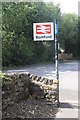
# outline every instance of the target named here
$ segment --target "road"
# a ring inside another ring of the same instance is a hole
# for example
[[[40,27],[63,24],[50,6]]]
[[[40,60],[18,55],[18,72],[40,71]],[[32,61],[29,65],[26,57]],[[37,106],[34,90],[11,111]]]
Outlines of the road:
[[[78,116],[77,105],[78,107],[78,61],[71,61],[73,60],[59,63],[59,97],[61,105],[59,106],[61,107],[60,110],[62,110],[65,115],[64,110],[65,112],[64,108],[68,109],[67,108],[70,110],[70,109],[72,110],[71,106],[73,107],[76,112],[74,114],[74,111],[71,112],[73,112],[73,116],[76,117]],[[3,72],[29,72],[36,75],[48,78],[55,79],[56,79],[55,76],[55,64],[38,64],[40,65],[27,66],[19,68],[11,69],[13,70],[7,70]],[[60,115],[57,116],[60,117]],[[71,117],[71,114],[70,115]]]

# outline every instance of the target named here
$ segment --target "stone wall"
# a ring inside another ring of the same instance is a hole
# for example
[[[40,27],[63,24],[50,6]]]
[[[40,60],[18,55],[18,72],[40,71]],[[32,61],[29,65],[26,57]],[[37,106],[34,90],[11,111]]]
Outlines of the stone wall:
[[[60,53],[62,54],[58,54],[59,58],[59,60],[63,60],[72,59],[73,57],[72,53],[69,54],[65,53]]]
[[[2,109],[4,110],[9,106],[14,105],[15,103],[20,101],[21,100],[28,99],[28,97],[32,97],[32,99],[46,99],[44,100],[48,103],[46,104],[52,104],[59,105],[59,82],[56,80],[49,79],[45,78],[43,78],[27,73],[7,73],[9,74],[4,74],[5,77],[7,77],[3,79],[2,94]],[[6,78],[8,78],[11,80],[6,80]]]

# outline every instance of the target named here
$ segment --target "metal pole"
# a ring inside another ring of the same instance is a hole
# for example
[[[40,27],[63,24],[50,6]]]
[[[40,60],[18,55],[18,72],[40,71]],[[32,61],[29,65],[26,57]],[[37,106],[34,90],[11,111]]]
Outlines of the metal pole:
[[[56,18],[55,23],[55,63],[56,75],[56,79],[59,80],[59,75],[58,62],[58,22]]]

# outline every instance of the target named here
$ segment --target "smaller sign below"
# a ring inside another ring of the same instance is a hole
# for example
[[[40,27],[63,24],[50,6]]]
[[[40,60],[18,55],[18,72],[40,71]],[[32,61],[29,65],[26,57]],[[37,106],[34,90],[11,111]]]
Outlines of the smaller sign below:
[[[58,23],[56,23],[55,26],[55,34],[58,35]]]
[[[54,27],[53,22],[50,22],[46,23],[33,23],[33,31],[34,37],[34,41],[41,41],[45,40],[46,41],[50,40],[54,40]]]

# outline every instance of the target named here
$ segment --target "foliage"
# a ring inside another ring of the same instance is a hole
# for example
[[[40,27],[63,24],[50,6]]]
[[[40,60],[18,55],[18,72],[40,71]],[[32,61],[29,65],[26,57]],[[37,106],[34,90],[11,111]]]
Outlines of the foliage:
[[[42,42],[34,42],[33,39],[33,23],[40,22],[54,22],[55,18],[58,19],[59,33],[58,37],[59,41],[61,47],[65,49],[66,52],[69,52],[76,53],[76,51],[74,51],[73,46],[77,45],[77,16],[72,14],[62,15],[61,14],[59,5],[55,5],[52,3],[37,2],[21,2],[17,3],[13,2],[9,3],[2,3],[2,17],[3,21],[2,28],[3,39],[2,37],[3,42],[2,47],[2,61],[3,66],[17,65],[21,65],[32,64],[38,62],[53,61],[54,59],[54,41]]]
[[[77,52],[78,38],[78,19],[77,15],[73,14],[64,14],[62,17],[61,31],[60,29],[61,35],[60,36],[61,44],[64,44],[62,45],[66,48],[64,48],[66,53],[73,53],[74,56],[77,56]],[[74,48],[75,46],[75,50]]]
[[[78,58],[80,61],[80,51],[79,53],[80,49],[80,15],[78,18]]]
[[[3,82],[1,83],[6,84],[8,82],[12,81],[12,79],[8,77],[6,77],[1,71],[0,74],[0,82]]]

